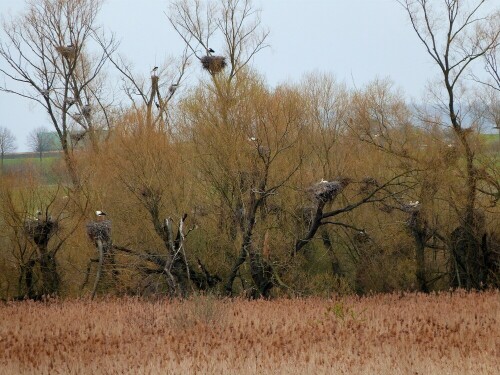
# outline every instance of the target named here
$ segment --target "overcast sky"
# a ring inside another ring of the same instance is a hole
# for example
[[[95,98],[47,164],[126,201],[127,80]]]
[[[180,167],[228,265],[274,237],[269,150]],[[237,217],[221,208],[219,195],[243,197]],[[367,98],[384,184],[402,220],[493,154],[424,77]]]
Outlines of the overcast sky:
[[[259,53],[252,65],[266,77],[268,83],[272,85],[288,81],[298,81],[305,73],[313,71],[331,72],[340,80],[359,87],[378,77],[390,77],[398,87],[402,88],[410,100],[417,100],[423,93],[427,81],[436,76],[435,67],[418,41],[401,6],[394,0],[254,0],[254,4],[262,9],[262,21],[270,30],[269,42],[271,47]],[[114,32],[121,43],[118,51],[131,61],[137,71],[149,72],[152,66],[163,61],[166,57],[181,55],[183,48],[182,42],[169,25],[165,13],[168,8],[168,0],[106,0],[100,15],[100,23],[108,30]],[[17,97],[0,92],[0,125],[10,128],[17,137],[20,151],[26,150],[26,137],[30,130],[43,125],[51,127],[43,110]],[[24,8],[24,0],[0,0],[0,14],[16,13]],[[199,73],[193,70],[192,75]],[[217,45],[211,47],[218,50]]]

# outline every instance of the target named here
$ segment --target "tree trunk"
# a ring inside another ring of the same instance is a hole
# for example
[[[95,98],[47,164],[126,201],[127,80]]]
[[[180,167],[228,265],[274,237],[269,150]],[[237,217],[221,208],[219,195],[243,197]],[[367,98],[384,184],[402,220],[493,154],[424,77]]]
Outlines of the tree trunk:
[[[92,294],[92,299],[94,299],[96,294],[98,285],[102,274],[104,262],[104,253],[103,244],[101,239],[97,239],[96,241],[97,247],[99,254],[99,258],[97,271],[93,289]]]
[[[297,240],[295,246],[291,255],[293,256],[297,254],[301,249],[313,239],[318,229],[320,228],[323,217],[323,210],[326,203],[320,200],[317,204],[315,215],[311,223],[307,234],[305,238]]]
[[[249,251],[250,269],[253,282],[254,281],[257,293],[256,293],[255,297],[261,297],[268,298],[270,291],[274,285],[273,280],[273,270],[271,265],[262,258],[259,253],[252,249]]]
[[[42,284],[41,293],[47,295],[59,294],[60,282],[60,278],[58,274],[56,261],[54,256],[52,253],[46,251],[42,254],[39,261],[41,274]]]
[[[77,172],[75,167],[73,158],[68,147],[67,142],[64,142],[63,147],[64,160],[67,168],[70,179],[74,188],[78,190],[81,187]]]
[[[241,246],[240,253],[233,266],[230,274],[226,283],[225,288],[226,294],[230,296],[233,294],[233,285],[240,267],[245,261],[247,257],[248,253],[248,249],[251,245],[252,238],[253,232],[253,228],[255,224],[255,211],[252,216],[251,214],[247,222],[247,227],[244,234],[243,241]]]
[[[323,229],[321,232],[321,237],[324,245],[330,255],[331,259],[332,271],[333,275],[342,276],[342,272],[339,261],[336,255],[335,254],[332,242],[329,234],[327,229]]]
[[[424,293],[428,293],[429,291],[426,278],[426,272],[427,274],[425,259],[425,244],[421,241],[416,241],[415,251],[416,261],[416,277],[419,291]]]
[[[38,257],[37,261],[40,267],[41,278],[42,284],[40,293],[44,294],[56,294],[59,292],[60,282],[60,278],[57,271],[57,266],[54,252],[48,250],[48,244],[51,238],[57,229],[58,223],[50,220],[43,221],[34,221],[28,223],[26,228],[28,235],[33,241],[37,247],[38,251]]]

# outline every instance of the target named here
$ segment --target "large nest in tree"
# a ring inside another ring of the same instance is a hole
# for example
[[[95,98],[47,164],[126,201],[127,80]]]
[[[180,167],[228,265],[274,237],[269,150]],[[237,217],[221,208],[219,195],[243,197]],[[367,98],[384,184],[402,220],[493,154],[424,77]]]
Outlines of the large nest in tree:
[[[215,74],[221,72],[227,65],[225,57],[221,56],[214,56],[206,55],[208,56],[203,56],[200,60],[204,69],[208,71],[212,74]]]
[[[49,240],[58,228],[58,222],[50,219],[48,220],[27,220],[24,225],[25,233],[38,245],[47,244]]]
[[[314,200],[325,203],[332,201],[351,181],[350,179],[346,178],[342,178],[334,181],[322,181],[316,184],[309,188],[310,193],[311,193]]]
[[[410,214],[417,213],[420,211],[421,207],[420,203],[417,201],[413,202],[410,202],[401,204],[401,207],[400,207],[402,211]]]
[[[359,190],[360,194],[367,194],[371,192],[380,186],[379,182],[374,178],[370,177],[364,177],[361,182],[362,184]]]
[[[100,240],[103,242],[109,242],[111,239],[111,220],[104,220],[102,221],[94,221],[87,223],[87,233],[89,237],[94,243],[98,240]]]
[[[67,59],[74,59],[76,56],[76,48],[73,46],[60,46],[56,47],[57,52]]]

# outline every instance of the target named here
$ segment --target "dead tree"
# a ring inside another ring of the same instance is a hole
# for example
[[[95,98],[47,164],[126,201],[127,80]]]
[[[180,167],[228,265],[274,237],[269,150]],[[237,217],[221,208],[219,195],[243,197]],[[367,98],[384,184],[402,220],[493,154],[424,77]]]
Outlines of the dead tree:
[[[0,41],[0,59],[5,60],[4,68],[0,68],[6,80],[0,85],[0,91],[14,94],[28,100],[44,108],[60,142],[68,173],[74,187],[79,188],[80,183],[69,137],[73,126],[88,132],[93,147],[97,150],[96,125],[89,117],[84,115],[86,106],[94,102],[104,113],[104,119],[109,120],[106,113],[107,106],[100,94],[104,91],[101,86],[103,81],[99,78],[107,59],[107,53],[94,57],[90,54],[91,46],[96,40],[109,53],[116,48],[116,42],[112,39],[106,40],[99,35],[100,31],[96,24],[97,15],[101,5],[101,0],[84,0],[75,2],[70,0],[43,0],[29,3],[25,12],[3,24],[5,38]],[[79,121],[74,119],[81,115]]]

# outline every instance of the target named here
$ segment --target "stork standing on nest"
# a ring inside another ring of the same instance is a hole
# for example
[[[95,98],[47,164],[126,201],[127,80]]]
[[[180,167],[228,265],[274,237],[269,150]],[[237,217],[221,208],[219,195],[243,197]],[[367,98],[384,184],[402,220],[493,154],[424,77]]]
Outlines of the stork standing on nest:
[[[216,52],[211,48],[208,49],[208,54],[210,55]]]
[[[98,210],[96,211],[95,212],[96,216],[98,221],[103,221],[107,215],[106,214],[104,211]]]
[[[157,76],[157,74],[158,66],[156,66],[152,69],[151,74],[153,76]]]
[[[408,203],[408,207],[409,206],[413,208],[415,208],[419,206],[420,202],[418,201],[411,201]]]

